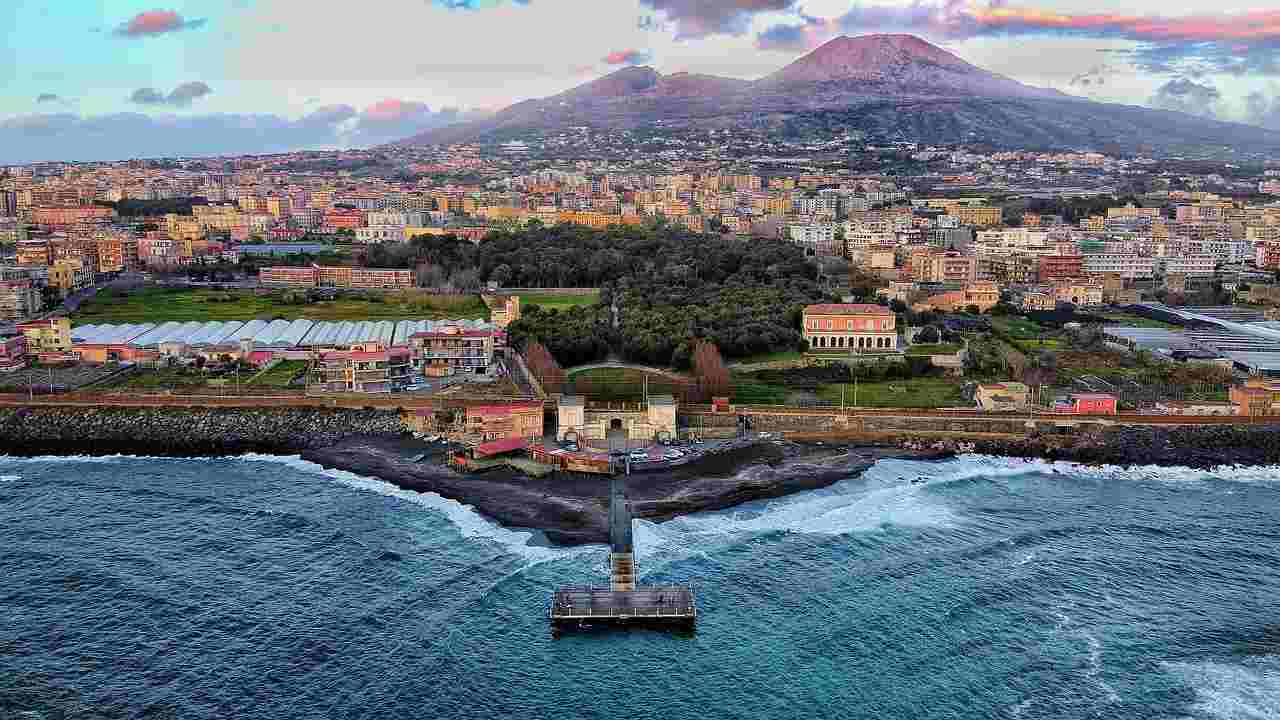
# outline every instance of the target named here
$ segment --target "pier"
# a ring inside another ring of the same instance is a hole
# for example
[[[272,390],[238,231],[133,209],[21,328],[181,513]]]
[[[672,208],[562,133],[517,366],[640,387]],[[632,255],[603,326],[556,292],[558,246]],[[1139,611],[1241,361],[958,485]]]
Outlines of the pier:
[[[625,478],[616,475],[610,479],[610,506],[609,510],[610,550],[609,558],[611,579],[609,587],[563,587],[554,593],[549,614],[553,629],[584,629],[597,626],[640,625],[691,628],[696,624],[696,605],[693,590],[688,586],[637,586],[631,511],[625,492]]]

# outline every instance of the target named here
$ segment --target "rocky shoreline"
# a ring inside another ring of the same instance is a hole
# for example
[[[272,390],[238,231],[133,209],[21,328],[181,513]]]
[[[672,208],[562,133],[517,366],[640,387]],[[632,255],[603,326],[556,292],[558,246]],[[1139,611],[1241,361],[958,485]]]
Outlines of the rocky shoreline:
[[[0,409],[0,454],[23,456],[56,455],[124,455],[190,457],[239,455],[244,453],[295,454],[311,448],[329,446],[353,436],[397,438],[404,435],[404,427],[396,411],[317,408],[254,409],[250,408],[118,408],[42,407]]]
[[[559,473],[535,479],[505,468],[475,475],[456,472],[442,462],[443,448],[412,439],[396,411],[317,408],[91,408],[33,407],[0,409],[0,455],[122,455],[192,457],[254,454],[298,455],[322,466],[379,478],[405,489],[435,493],[468,505],[504,526],[539,530],[556,544],[599,543],[607,538],[606,482],[602,477]],[[958,452],[1079,462],[1088,464],[1185,466],[1200,469],[1226,465],[1280,465],[1280,426],[1127,427],[1074,435],[1038,434],[1023,439],[958,441],[903,437],[898,448],[765,442],[739,446],[681,467],[632,475],[628,484],[635,516],[656,521],[824,487],[859,474],[882,459],[944,459]]]
[[[305,451],[301,457],[322,466],[379,478],[405,489],[436,493],[474,507],[479,512],[505,526],[539,530],[554,544],[569,545],[608,541],[607,514],[608,480],[602,476],[558,473],[538,479],[502,469],[464,476],[422,455],[417,443],[371,438],[351,438],[333,446]],[[766,499],[824,487],[862,472],[880,460],[889,458],[938,459],[951,456],[950,452],[905,450],[893,448],[822,448],[789,444],[760,443],[742,447],[672,470],[637,473],[628,477],[628,492],[634,516],[659,522],[691,513],[723,509],[754,500]]]
[[[1202,470],[1222,466],[1257,466],[1280,465],[1280,425],[1222,425],[1175,427],[1116,427],[1101,432],[1072,435],[1036,435],[1014,440],[985,440],[972,443],[974,452],[1009,457],[1035,458],[1095,465],[1187,467]]]

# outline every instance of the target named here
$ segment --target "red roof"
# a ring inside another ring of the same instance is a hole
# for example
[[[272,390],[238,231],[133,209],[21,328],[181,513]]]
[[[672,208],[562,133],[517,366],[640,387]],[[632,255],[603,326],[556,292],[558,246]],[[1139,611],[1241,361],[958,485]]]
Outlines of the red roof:
[[[474,455],[477,457],[486,457],[510,452],[528,447],[528,439],[517,437],[513,437],[481,444],[474,449]]]
[[[875,304],[817,304],[807,306],[804,310],[804,314],[825,315],[880,315],[889,316],[894,314],[889,308]]]
[[[526,411],[534,409],[542,409],[541,403],[517,403],[519,404],[475,406],[467,408],[467,413],[480,415],[499,416],[508,415],[514,412],[521,411]]]

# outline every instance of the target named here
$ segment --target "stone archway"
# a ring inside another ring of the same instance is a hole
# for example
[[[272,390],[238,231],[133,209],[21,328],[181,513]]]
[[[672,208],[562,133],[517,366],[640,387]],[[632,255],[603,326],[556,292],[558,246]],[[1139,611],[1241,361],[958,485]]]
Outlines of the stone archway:
[[[620,431],[624,428],[622,419],[618,417],[615,417],[610,420],[609,431]]]

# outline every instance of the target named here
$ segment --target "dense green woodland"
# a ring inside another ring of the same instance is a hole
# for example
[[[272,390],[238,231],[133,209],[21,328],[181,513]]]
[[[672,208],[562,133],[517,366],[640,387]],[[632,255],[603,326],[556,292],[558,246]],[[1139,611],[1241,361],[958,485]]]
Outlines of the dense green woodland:
[[[776,241],[726,239],[670,227],[651,228],[617,227],[602,231],[570,224],[511,232],[495,232],[478,245],[450,238],[420,238],[407,247],[409,264],[424,263],[454,272],[459,268],[474,268],[483,281],[496,281],[508,287],[602,287],[601,304],[557,310],[526,307],[523,318],[508,329],[517,346],[530,337],[542,341],[562,365],[569,366],[605,358],[613,351],[629,361],[688,368],[696,338],[710,338],[728,358],[801,348],[800,315],[804,304],[833,300],[816,282],[817,270],[794,245]],[[616,329],[611,306],[616,302],[619,310]]]

